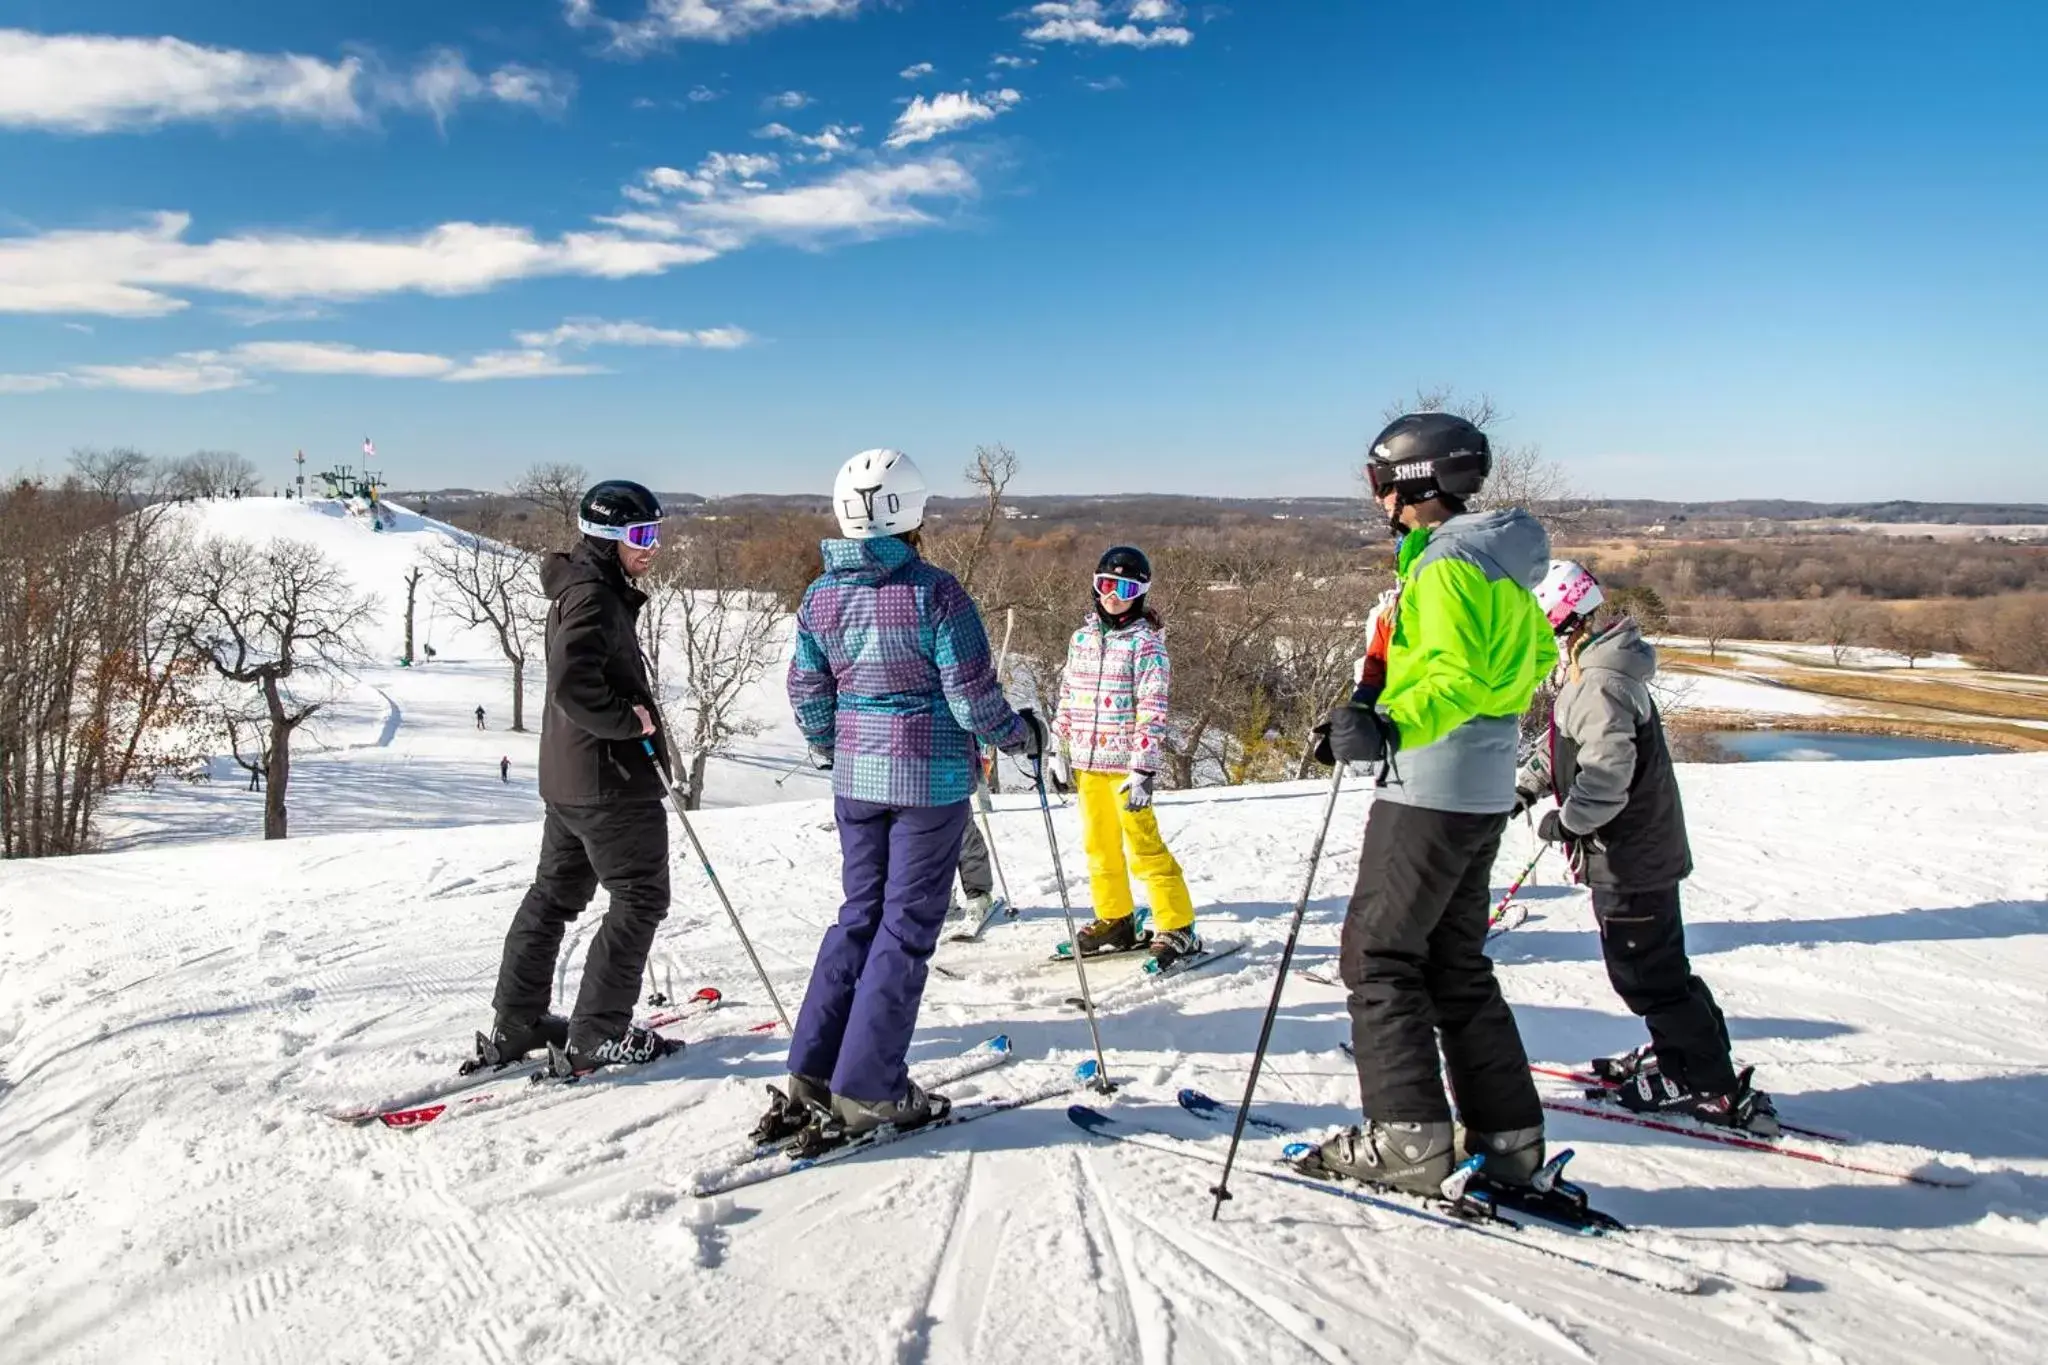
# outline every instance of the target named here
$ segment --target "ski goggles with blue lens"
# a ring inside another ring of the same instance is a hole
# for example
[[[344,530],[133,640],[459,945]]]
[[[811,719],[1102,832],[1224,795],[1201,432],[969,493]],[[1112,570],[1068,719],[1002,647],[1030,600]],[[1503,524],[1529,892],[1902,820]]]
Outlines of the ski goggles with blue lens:
[[[1147,592],[1149,584],[1111,574],[1099,574],[1094,577],[1094,587],[1098,596],[1113,596],[1123,602],[1133,601]]]
[[[622,527],[605,526],[579,518],[579,528],[583,533],[597,538],[618,541],[639,549],[652,549],[658,547],[660,540],[660,521],[654,521],[630,524]]]

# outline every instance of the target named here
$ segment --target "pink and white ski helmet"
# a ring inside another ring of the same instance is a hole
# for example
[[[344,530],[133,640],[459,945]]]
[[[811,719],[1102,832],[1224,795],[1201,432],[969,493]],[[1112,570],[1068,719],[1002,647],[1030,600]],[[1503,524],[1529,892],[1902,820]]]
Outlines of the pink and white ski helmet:
[[[1581,564],[1568,560],[1553,560],[1545,577],[1534,592],[1554,630],[1561,630],[1575,619],[1589,615],[1604,602],[1604,594],[1595,576]]]

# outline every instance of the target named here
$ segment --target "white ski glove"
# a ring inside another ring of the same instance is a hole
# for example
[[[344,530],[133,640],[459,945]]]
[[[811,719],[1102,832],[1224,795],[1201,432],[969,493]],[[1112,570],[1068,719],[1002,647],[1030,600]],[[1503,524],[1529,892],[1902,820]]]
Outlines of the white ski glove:
[[[1143,810],[1152,806],[1156,773],[1133,770],[1119,786],[1119,792],[1124,798],[1125,810],[1134,812]]]

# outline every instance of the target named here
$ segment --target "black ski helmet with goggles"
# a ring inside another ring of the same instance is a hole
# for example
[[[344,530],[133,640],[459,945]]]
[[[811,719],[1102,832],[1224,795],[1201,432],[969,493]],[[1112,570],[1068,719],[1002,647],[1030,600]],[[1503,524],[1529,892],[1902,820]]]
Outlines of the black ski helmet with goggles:
[[[1461,512],[1466,499],[1478,493],[1491,471],[1491,451],[1487,437],[1471,422],[1448,413],[1431,412],[1404,415],[1388,425],[1373,441],[1365,471],[1375,500],[1393,492],[1397,498],[1389,520],[1397,538],[1407,532],[1400,522],[1401,508],[1439,498]]]
[[[1143,601],[1152,579],[1152,570],[1148,557],[1136,547],[1124,545],[1110,547],[1100,558],[1091,582],[1095,595],[1096,608],[1106,621],[1119,622],[1144,609]],[[1117,613],[1108,613],[1101,608],[1101,599],[1106,596],[1113,597],[1122,605]]]
[[[637,548],[651,548],[659,544],[659,524],[666,515],[657,497],[642,484],[625,480],[606,480],[592,486],[584,495],[579,506],[578,527],[584,535],[601,540],[629,544]]]

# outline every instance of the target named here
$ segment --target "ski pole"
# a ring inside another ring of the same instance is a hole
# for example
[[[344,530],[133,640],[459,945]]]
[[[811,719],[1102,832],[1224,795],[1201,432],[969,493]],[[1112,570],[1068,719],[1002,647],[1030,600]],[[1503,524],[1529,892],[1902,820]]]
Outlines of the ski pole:
[[[690,821],[681,795],[670,782],[667,772],[659,760],[651,738],[642,738],[642,746],[653,764],[664,789],[707,878],[717,895],[732,925],[776,1011],[786,1032],[794,1033],[793,1026],[761,962]]]
[[[992,819],[993,809],[986,778],[976,789],[976,803],[981,822],[984,841],[988,849],[991,865],[1001,890],[1005,904],[1011,908],[1009,913],[1013,916],[1017,913],[1014,901],[1011,896],[995,842]],[[996,768],[992,761],[986,765],[991,772]]]
[[[1044,777],[1043,754],[1033,759],[1032,769],[1054,868],[1062,908],[1069,934],[1069,947],[1075,963],[1081,993],[1098,1067],[1093,1089],[1106,1095],[1117,1089],[1109,1076],[1095,1011],[1064,875]]]
[[[1219,1218],[1222,1204],[1231,1197],[1228,1182],[1250,1110],[1303,921],[1342,784],[1345,765],[1340,761],[1334,767],[1327,801],[1317,835],[1310,853],[1307,875],[1295,906],[1271,1000],[1265,1014],[1242,1101],[1238,1110],[1222,1176],[1210,1192],[1216,1197],[1211,1220]]]
[[[809,761],[808,756],[799,758],[786,769],[775,781],[774,785],[779,788],[801,768],[807,765]]]
[[[1489,917],[1489,928],[1498,924],[1508,907],[1525,882],[1533,872],[1547,850],[1547,845],[1539,842],[1538,848],[1525,867],[1493,909]]]

